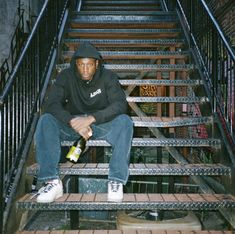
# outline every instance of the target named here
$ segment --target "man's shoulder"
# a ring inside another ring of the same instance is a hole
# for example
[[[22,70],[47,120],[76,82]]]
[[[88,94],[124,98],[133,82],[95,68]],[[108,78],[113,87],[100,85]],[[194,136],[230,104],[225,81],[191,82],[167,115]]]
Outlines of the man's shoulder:
[[[102,76],[103,76],[108,79],[113,78],[113,79],[117,79],[117,74],[111,70],[109,69],[107,69],[103,67],[102,70]]]

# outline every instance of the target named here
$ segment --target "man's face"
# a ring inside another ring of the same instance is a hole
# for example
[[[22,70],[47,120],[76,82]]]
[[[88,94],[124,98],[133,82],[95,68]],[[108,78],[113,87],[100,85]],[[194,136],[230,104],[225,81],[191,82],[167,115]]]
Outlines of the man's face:
[[[91,80],[93,77],[95,73],[98,66],[98,60],[96,60],[93,58],[78,58],[76,61],[76,65],[79,73],[81,76],[82,80]]]

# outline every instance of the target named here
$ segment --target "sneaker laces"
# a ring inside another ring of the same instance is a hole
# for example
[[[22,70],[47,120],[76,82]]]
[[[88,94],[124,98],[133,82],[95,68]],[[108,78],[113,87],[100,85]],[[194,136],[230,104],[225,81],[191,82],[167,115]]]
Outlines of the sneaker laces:
[[[110,184],[111,184],[111,188],[112,192],[117,192],[119,189],[120,185],[121,184],[115,181],[111,181]]]
[[[56,184],[52,183],[47,183],[45,186],[38,190],[38,194],[44,193],[48,193]]]
[[[39,195],[43,193],[47,193],[56,185],[58,184],[54,183],[46,183],[45,186],[44,186],[38,190],[38,192],[34,194],[30,197],[30,199],[34,198],[34,197]]]

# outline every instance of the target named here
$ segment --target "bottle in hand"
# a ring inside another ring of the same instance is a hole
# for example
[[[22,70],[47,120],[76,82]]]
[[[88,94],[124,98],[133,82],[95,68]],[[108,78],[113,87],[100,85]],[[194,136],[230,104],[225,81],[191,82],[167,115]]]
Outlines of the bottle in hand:
[[[66,156],[67,159],[72,162],[75,163],[77,162],[79,158],[84,152],[86,148],[86,140],[82,137],[77,141],[75,141],[73,145],[70,149],[67,155]]]

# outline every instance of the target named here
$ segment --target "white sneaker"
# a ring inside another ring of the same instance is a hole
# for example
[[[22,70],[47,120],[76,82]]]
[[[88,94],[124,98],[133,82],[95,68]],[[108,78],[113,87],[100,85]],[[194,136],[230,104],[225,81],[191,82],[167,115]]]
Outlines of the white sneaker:
[[[54,201],[59,198],[63,196],[63,186],[61,180],[53,180],[53,181],[48,183],[38,191],[37,196],[37,202],[42,203],[49,203]]]
[[[113,202],[122,202],[123,198],[123,184],[115,181],[109,181],[108,184],[108,201]]]

